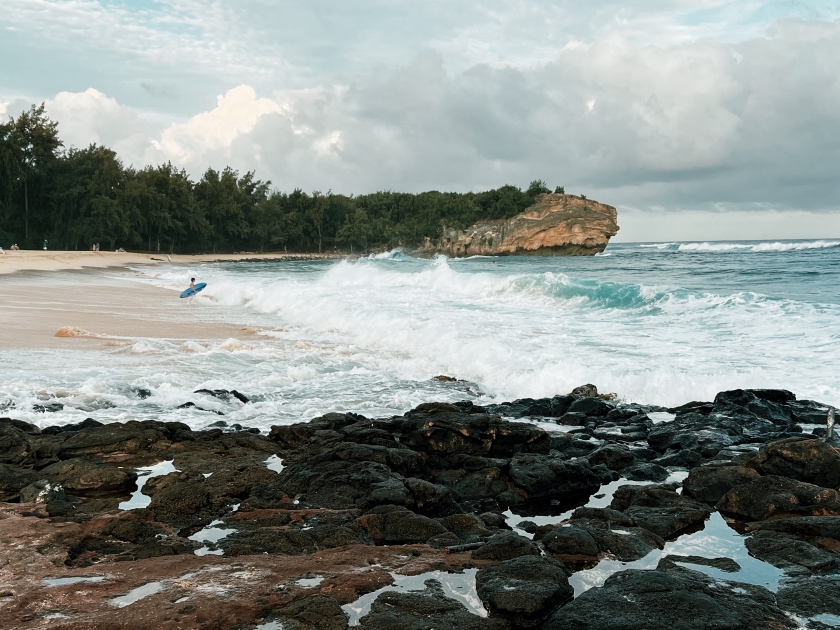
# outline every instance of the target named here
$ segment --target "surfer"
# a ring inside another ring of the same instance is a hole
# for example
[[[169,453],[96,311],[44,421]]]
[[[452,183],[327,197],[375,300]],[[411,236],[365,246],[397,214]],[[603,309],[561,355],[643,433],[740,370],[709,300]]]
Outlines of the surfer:
[[[190,289],[192,289],[195,293],[195,277],[191,278]]]

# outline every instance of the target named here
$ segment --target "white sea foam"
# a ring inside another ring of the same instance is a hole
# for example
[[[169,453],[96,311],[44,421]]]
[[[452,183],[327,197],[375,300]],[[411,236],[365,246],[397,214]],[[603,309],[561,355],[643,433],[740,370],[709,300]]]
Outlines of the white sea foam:
[[[609,259],[506,259],[495,265],[486,260],[417,260],[409,257],[267,265],[212,265],[186,270],[174,267],[139,270],[139,281],[181,291],[184,277],[196,276],[208,282],[217,301],[190,306],[189,316],[197,321],[224,322],[256,328],[260,333],[229,341],[136,339],[128,345],[103,351],[22,351],[0,366],[0,404],[15,416],[45,426],[94,418],[104,421],[139,419],[181,420],[202,428],[218,420],[266,429],[272,423],[297,421],[332,411],[354,411],[371,415],[400,413],[424,401],[472,399],[480,403],[560,394],[589,381],[628,400],[667,405],[712,398],[718,391],[738,387],[785,387],[804,397],[838,405],[840,393],[835,377],[840,361],[833,349],[840,334],[840,305],[765,295],[744,281],[733,290],[690,290],[656,266],[630,283],[612,273],[580,275],[569,266],[622,265],[623,254]],[[193,393],[198,389],[239,389],[252,399],[248,405]],[[59,413],[36,413],[34,405],[63,403]],[[441,373],[463,380],[446,384],[431,379]],[[708,263],[688,269],[707,272]]]
[[[840,247],[840,241],[834,240],[818,240],[814,241],[779,241],[757,242],[676,242],[639,244],[639,248],[648,248],[662,250],[670,250],[686,252],[711,252],[715,253],[728,252],[779,252],[813,250]]]

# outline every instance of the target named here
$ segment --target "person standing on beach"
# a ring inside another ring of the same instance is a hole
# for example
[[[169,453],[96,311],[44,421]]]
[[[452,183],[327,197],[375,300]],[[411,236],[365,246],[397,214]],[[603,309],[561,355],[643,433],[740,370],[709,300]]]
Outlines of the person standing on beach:
[[[43,244],[43,250],[45,250],[45,252],[48,248],[48,243],[47,239],[44,239]]]

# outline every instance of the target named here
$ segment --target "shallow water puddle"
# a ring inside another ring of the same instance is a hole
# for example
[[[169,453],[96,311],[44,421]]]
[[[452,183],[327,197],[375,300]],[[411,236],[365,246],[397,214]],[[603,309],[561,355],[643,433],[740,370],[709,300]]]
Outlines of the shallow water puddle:
[[[161,462],[147,468],[138,469],[137,490],[133,492],[128,500],[120,503],[118,507],[122,510],[130,510],[148,507],[151,502],[151,498],[141,492],[146,482],[153,477],[162,476],[174,472],[178,472],[178,469],[174,467],[173,460]]]
[[[281,458],[274,454],[264,461],[267,468],[275,472],[280,473],[284,467]]]
[[[681,566],[701,572],[715,579],[736,583],[740,582],[763,586],[774,592],[778,589],[779,581],[784,575],[783,571],[771,565],[750,556],[744,544],[744,537],[729,527],[721,515],[715,511],[706,522],[703,530],[683,536],[674,541],[666,542],[664,550],[655,550],[642,559],[632,562],[622,562],[615,560],[603,560],[592,568],[574,573],[569,580],[575,590],[576,597],[590,588],[603,585],[607,578],[615,573],[630,569],[654,569],[664,555],[681,556],[693,555],[708,558],[729,558],[735,560],[740,566],[740,570],[733,572],[726,572],[714,567],[679,562],[677,558],[671,559]]]
[[[163,583],[158,581],[145,584],[130,591],[122,596],[112,599],[110,603],[114,606],[121,608],[125,607],[151,595],[153,595],[163,590]]]
[[[358,626],[360,618],[368,613],[373,602],[382,593],[388,591],[408,592],[413,591],[423,591],[427,580],[434,579],[440,582],[446,595],[450,598],[460,602],[472,613],[478,616],[487,617],[487,612],[476,592],[475,578],[478,569],[467,569],[462,573],[453,573],[438,571],[428,572],[412,576],[407,576],[391,573],[394,583],[364,595],[352,603],[347,604],[341,607],[349,616],[351,626]],[[258,626],[259,630],[270,630],[282,628],[282,625],[270,626]]]
[[[315,587],[319,585],[323,582],[324,578],[322,577],[315,577],[313,578],[301,578],[295,581],[296,585],[306,588],[311,588]]]
[[[189,537],[189,539],[198,542],[209,543],[213,545],[230,534],[236,532],[236,529],[228,529],[217,527],[224,522],[220,520],[214,520],[204,528]],[[207,555],[223,555],[223,549],[212,549],[206,544],[202,548],[195,550],[194,554],[200,556]]]
[[[828,614],[821,614],[810,618],[809,617],[808,621],[814,621],[822,623],[828,626],[835,627],[840,627],[840,616],[836,615]]]
[[[646,414],[649,419],[655,424],[672,421],[676,418],[676,414],[674,414],[667,412],[650,412]]]
[[[106,580],[105,576],[82,576],[78,577],[52,578],[46,578],[41,581],[48,587],[56,587],[80,583],[97,583]]]
[[[525,521],[530,521],[539,526],[550,525],[569,519],[577,507],[555,515],[524,516],[513,513],[511,508],[502,513],[506,518],[507,524],[519,534],[533,539],[533,535],[518,529],[519,524]],[[601,508],[608,507],[612,501],[616,490],[623,485],[649,485],[650,481],[634,481],[621,478],[621,479],[602,485],[598,491],[590,497],[589,501],[582,507],[592,507]],[[669,477],[662,483],[682,482],[688,475],[688,471],[679,470],[670,473]]]

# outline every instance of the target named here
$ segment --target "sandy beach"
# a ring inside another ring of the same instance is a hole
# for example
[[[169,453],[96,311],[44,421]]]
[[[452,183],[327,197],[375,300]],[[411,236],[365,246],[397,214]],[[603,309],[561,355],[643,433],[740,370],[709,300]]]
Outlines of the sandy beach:
[[[173,291],[137,282],[126,283],[134,274],[125,266],[170,264],[166,256],[133,253],[91,252],[11,251],[0,257],[0,289],[0,348],[68,348],[73,349],[121,345],[132,338],[183,339],[221,339],[249,337],[254,329],[231,324],[196,321],[196,306],[177,298]],[[288,260],[323,257],[328,255],[260,254],[221,254],[217,255],[171,256],[171,263],[187,265],[214,261],[261,260]]]
[[[129,265],[166,263],[181,264],[192,264],[219,261],[264,260],[290,260],[340,258],[338,254],[249,253],[180,255],[152,254],[127,252],[59,251],[26,250],[6,251],[5,255],[0,255],[0,275],[20,271],[54,271],[72,269],[116,267]]]

